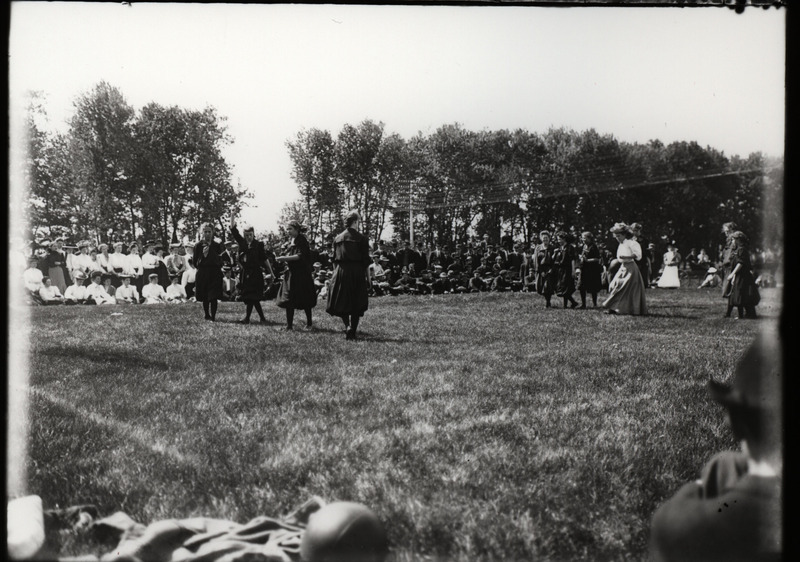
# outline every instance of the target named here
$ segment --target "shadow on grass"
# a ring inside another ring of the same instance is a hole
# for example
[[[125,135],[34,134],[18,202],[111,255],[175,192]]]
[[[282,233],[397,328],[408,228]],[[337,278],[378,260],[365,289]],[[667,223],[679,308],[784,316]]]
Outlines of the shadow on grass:
[[[151,368],[161,370],[167,370],[169,366],[167,362],[157,359],[149,359],[137,353],[112,349],[102,349],[87,347],[54,346],[41,350],[37,355],[46,357],[75,359],[80,358],[99,363],[110,364],[124,364],[129,365],[134,364],[146,368]]]
[[[648,317],[659,318],[670,318],[691,319],[699,319],[699,316],[682,314],[678,314],[658,313],[649,312],[644,316]]]

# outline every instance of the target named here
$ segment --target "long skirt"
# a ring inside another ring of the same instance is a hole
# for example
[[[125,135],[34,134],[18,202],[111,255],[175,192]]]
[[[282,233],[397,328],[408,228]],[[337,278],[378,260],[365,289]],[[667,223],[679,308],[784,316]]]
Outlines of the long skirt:
[[[330,284],[328,292],[326,311],[330,315],[342,317],[355,315],[362,316],[368,308],[368,296],[369,286],[367,281],[365,268],[359,263],[345,263],[336,265]]]
[[[165,264],[160,262],[156,267],[155,271],[158,276],[158,282],[165,290],[170,285],[169,272]]]
[[[620,314],[643,315],[647,313],[645,298],[645,288],[643,278],[634,262],[628,262],[622,264],[609,285],[609,295],[602,305],[605,308],[613,310]]]
[[[287,269],[283,274],[279,292],[277,296],[277,306],[282,308],[305,309],[316,307],[317,302],[317,294],[310,271],[298,270],[292,273],[291,269]]]
[[[573,294],[575,290],[575,282],[572,273],[572,267],[558,267],[556,275],[557,275],[556,292],[557,296],[567,298]]]
[[[760,300],[760,294],[751,271],[740,270],[735,276],[731,284],[731,288],[729,300],[729,305],[734,306],[755,306],[759,304]]]
[[[264,277],[261,268],[251,268],[242,268],[241,278],[240,297],[243,302],[255,302],[264,300]]]
[[[660,288],[680,288],[680,283],[678,265],[666,265],[658,281],[657,286]]]
[[[547,296],[551,296],[555,291],[557,279],[556,278],[555,271],[551,269],[541,269],[536,272],[536,289],[537,293]]]
[[[64,271],[61,266],[58,266],[49,268],[48,273],[53,285],[57,287],[62,294],[66,291],[68,275],[65,276]]]
[[[222,271],[220,267],[201,267],[197,270],[194,289],[195,293],[195,297],[197,301],[203,301],[220,300],[223,295],[223,280]]]
[[[601,277],[602,273],[602,266],[598,263],[586,263],[581,266],[581,273],[578,285],[580,291],[592,294],[600,292],[602,285]]]

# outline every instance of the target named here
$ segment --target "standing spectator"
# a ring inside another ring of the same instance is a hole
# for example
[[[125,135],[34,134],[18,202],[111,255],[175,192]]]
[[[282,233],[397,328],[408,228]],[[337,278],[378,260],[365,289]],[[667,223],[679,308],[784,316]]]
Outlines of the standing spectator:
[[[683,260],[683,267],[684,271],[688,269],[693,270],[696,268],[697,262],[696,248],[691,248],[689,252]]]
[[[760,303],[760,296],[752,270],[747,239],[746,235],[740,231],[734,231],[731,235],[732,242],[730,264],[732,269],[728,277],[731,284],[731,289],[725,317],[730,317],[733,308],[737,307],[738,318],[756,318],[755,307]]]
[[[165,261],[164,248],[160,246],[155,246],[155,253],[157,260],[155,269],[159,279],[159,284],[165,289],[170,283],[170,276]]]
[[[156,274],[161,282],[161,276],[157,270],[160,259],[156,254],[156,244],[153,242],[145,242],[145,252],[141,257],[143,272],[143,277],[149,284],[150,274]]]
[[[113,253],[110,254],[108,259],[110,272],[112,275],[112,285],[118,287],[122,285],[122,275],[125,274],[131,275],[125,271],[127,271],[128,260],[127,256],[123,253],[123,243],[118,241],[113,244]]]
[[[111,273],[112,269],[110,263],[110,255],[108,251],[109,248],[107,243],[102,243],[98,246],[97,263],[98,269],[103,273]]]
[[[64,300],[62,295],[57,286],[53,285],[51,279],[44,276],[42,285],[39,289],[38,293],[43,305],[56,305],[63,304]]]
[[[652,282],[653,274],[653,269],[649,259],[645,251],[649,246],[649,242],[642,234],[642,226],[640,223],[634,222],[629,227],[633,235],[631,240],[636,241],[639,245],[641,251],[640,256],[635,262],[643,281],[645,288],[648,288]]]
[[[249,323],[253,308],[257,313],[262,324],[267,322],[260,303],[265,293],[265,287],[264,270],[268,271],[270,275],[275,277],[263,242],[255,239],[254,229],[250,226],[245,226],[243,237],[238,231],[234,217],[231,217],[231,234],[238,244],[239,249],[238,262],[241,267],[240,293],[241,299],[246,304],[246,316],[238,322],[245,324]]]
[[[216,315],[219,300],[222,296],[222,262],[221,255],[223,251],[222,245],[214,240],[214,227],[209,223],[204,223],[201,227],[201,239],[195,246],[193,252],[194,265],[197,269],[195,289],[195,299],[203,302],[204,316],[205,320],[214,322]]]
[[[131,276],[131,281],[136,287],[140,295],[145,282],[143,262],[139,253],[137,243],[132,243],[129,247],[129,251],[127,255],[127,261],[125,273]]]
[[[166,266],[168,275],[171,277],[177,275],[180,279],[186,270],[186,264],[187,258],[180,255],[181,244],[177,243],[170,244],[170,255],[165,258],[164,262]]]
[[[555,290],[556,283],[553,256],[553,248],[550,243],[551,237],[549,231],[542,231],[539,235],[541,242],[534,250],[533,261],[536,273],[536,291],[545,297],[546,303],[546,308],[551,308],[551,297]]]
[[[663,257],[663,270],[657,283],[657,287],[662,288],[680,288],[679,267],[681,260],[681,256],[676,247],[674,241],[668,244],[667,251]]]
[[[735,222],[729,222],[722,225],[722,232],[726,239],[721,254],[721,263],[720,272],[723,280],[722,291],[722,297],[727,299],[730,295],[731,286],[729,275],[732,269],[731,258],[734,242],[731,235],[738,230]]]
[[[283,271],[283,278],[277,300],[277,305],[286,310],[287,330],[292,330],[295,308],[304,310],[306,317],[306,330],[310,330],[312,326],[312,309],[317,303],[317,296],[311,273],[311,265],[308,242],[303,232],[307,229],[294,219],[287,224],[286,228],[290,241],[286,254],[275,258],[277,262],[287,264],[288,268]]]
[[[228,265],[223,265],[222,270],[223,275],[222,284],[222,296],[220,300],[225,301],[234,301],[236,298],[236,281],[232,277],[232,268]]]
[[[636,258],[641,259],[642,252],[641,247],[633,238],[633,234],[629,227],[623,223],[616,223],[610,231],[618,241],[617,259],[619,266],[615,275],[609,285],[609,296],[603,304],[609,314],[622,314],[643,315],[647,313],[645,298],[644,282],[636,264]]]
[[[50,246],[46,262],[48,269],[47,275],[58,289],[60,293],[64,292],[71,281],[70,275],[66,267],[66,255],[62,249],[63,242],[61,238],[56,238]]]
[[[579,258],[580,270],[579,290],[581,298],[581,308],[586,309],[586,297],[587,293],[591,294],[593,306],[597,307],[597,295],[602,287],[601,280],[602,268],[600,251],[594,240],[592,233],[587,231],[582,233],[582,240],[583,244]]]

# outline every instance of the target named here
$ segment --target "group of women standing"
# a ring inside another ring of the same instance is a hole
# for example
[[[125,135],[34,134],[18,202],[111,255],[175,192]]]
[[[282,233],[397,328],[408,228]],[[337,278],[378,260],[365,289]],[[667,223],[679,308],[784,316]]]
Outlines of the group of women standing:
[[[358,230],[360,216],[352,211],[345,219],[346,229],[334,239],[334,271],[329,289],[326,311],[331,315],[340,317],[345,326],[347,340],[355,340],[360,319],[368,308],[368,292],[369,284],[367,268],[371,262],[368,241]],[[309,243],[303,232],[307,229],[297,221],[291,221],[284,226],[291,241],[285,254],[276,258],[276,263],[286,263],[276,305],[286,310],[286,330],[293,330],[295,310],[304,310],[306,320],[305,329],[310,330],[313,324],[313,309],[317,303],[317,292],[312,275],[313,270]],[[241,295],[246,307],[246,316],[239,323],[248,324],[254,308],[263,324],[266,320],[260,302],[264,291],[263,270],[271,268],[263,242],[255,240],[252,227],[245,228],[243,237],[239,232],[233,217],[230,224],[231,234],[239,246],[239,262],[242,266]],[[204,224],[201,229],[201,240],[195,245],[193,255],[197,270],[195,289],[196,300],[202,302],[206,320],[215,321],[218,303],[222,296],[222,260],[223,246],[214,240],[214,227],[210,224]]]

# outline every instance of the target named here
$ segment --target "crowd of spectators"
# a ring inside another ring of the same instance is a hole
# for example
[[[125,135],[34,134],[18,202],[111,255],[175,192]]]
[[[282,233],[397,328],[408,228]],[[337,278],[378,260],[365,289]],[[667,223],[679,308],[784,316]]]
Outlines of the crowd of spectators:
[[[180,304],[194,301],[195,270],[192,258],[193,244],[171,244],[167,247],[156,242],[97,244],[85,240],[69,245],[60,239],[45,239],[31,245],[27,255],[17,257],[27,265],[23,277],[30,302],[37,304]],[[378,241],[372,245],[372,263],[369,270],[370,297],[487,292],[534,292],[536,281],[535,251],[542,241],[538,236],[529,244],[514,241],[510,235],[502,236],[500,245],[490,243],[488,235],[453,244],[412,244],[407,240]],[[715,263],[703,248],[698,252],[693,248],[680,260],[682,277],[692,275],[699,278],[697,288],[718,286],[720,281]],[[223,301],[239,301],[239,259],[237,243],[229,241],[224,244],[223,261]],[[320,299],[325,299],[333,269],[330,254],[326,248],[318,249],[312,239],[310,243],[314,282]],[[654,286],[663,267],[656,245],[639,236],[647,263],[642,269],[645,286]],[[274,260],[285,248],[266,249],[273,273],[264,270],[264,300],[274,299],[278,292],[284,267]],[[571,262],[567,268],[575,279],[576,290],[580,290],[581,258],[584,240],[574,228],[564,233],[572,250],[568,252]],[[774,264],[779,258],[774,252],[755,250],[753,257],[761,286],[774,285]],[[610,277],[608,270],[616,248],[598,239],[602,289],[607,290]]]

